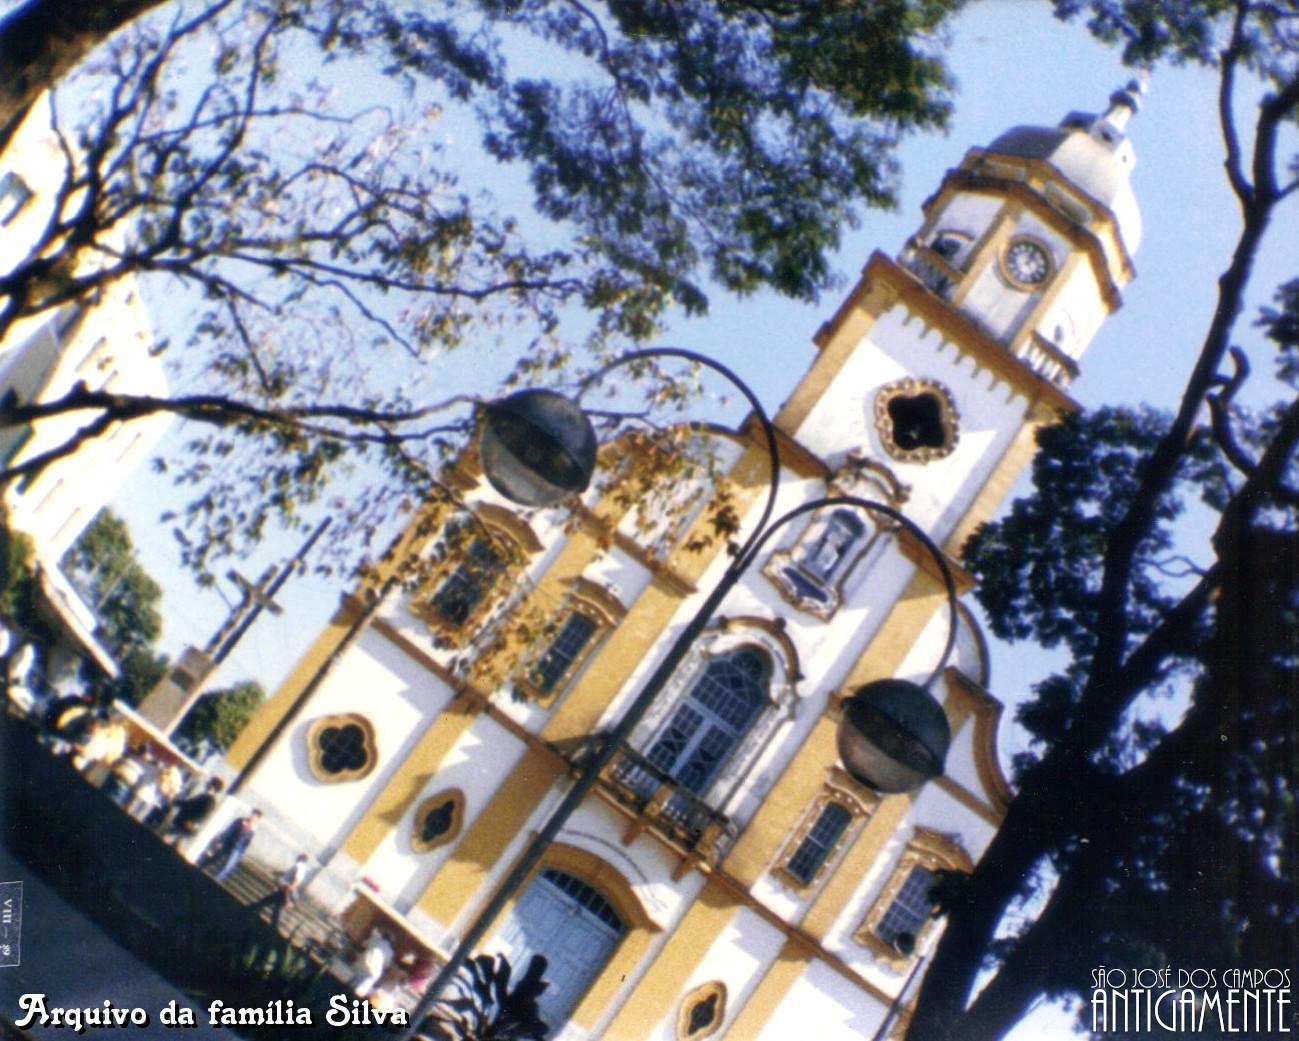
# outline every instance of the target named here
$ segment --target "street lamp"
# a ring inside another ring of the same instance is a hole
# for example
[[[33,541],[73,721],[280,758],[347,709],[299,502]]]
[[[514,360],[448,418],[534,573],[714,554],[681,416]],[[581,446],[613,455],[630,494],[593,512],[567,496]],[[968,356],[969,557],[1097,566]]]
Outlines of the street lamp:
[[[499,493],[522,506],[549,506],[586,489],[596,466],[597,438],[588,416],[577,402],[553,391],[528,388],[484,407],[485,419],[480,441],[480,453],[486,478]]]
[[[947,640],[938,663],[922,685],[894,678],[866,684],[844,701],[837,746],[846,768],[859,781],[882,792],[909,792],[942,772],[950,735],[943,710],[928,689],[942,671],[954,647],[958,621],[955,582],[943,554],[924,531],[889,505],[853,496],[831,496],[800,505],[771,522],[780,476],[778,441],[774,427],[752,390],[730,369],[705,355],[679,348],[658,348],[625,354],[584,381],[583,391],[613,367],[656,357],[676,357],[710,368],[728,379],[747,399],[764,430],[770,471],[767,496],[758,524],[617,723],[595,745],[570,789],[468,929],[415,1008],[401,1041],[409,1039],[495,920],[530,877],[555,839],[650,707],[726,597],[777,530],[802,515],[828,506],[849,506],[883,514],[913,534],[935,561],[944,581],[950,616]],[[521,391],[487,407],[479,450],[486,478],[498,492],[523,505],[549,505],[588,487],[596,461],[596,436],[579,403],[550,391]]]

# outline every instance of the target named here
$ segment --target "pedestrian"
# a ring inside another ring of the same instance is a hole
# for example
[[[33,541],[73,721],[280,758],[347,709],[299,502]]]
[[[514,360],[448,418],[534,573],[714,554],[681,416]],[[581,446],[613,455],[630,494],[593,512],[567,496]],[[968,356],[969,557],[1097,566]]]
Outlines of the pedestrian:
[[[394,947],[383,930],[376,926],[371,930],[365,946],[358,960],[357,971],[352,982],[352,989],[357,997],[367,998],[380,980],[391,961],[394,953]]]
[[[208,865],[216,864],[212,877],[215,881],[222,882],[231,875],[242,859],[253,839],[261,816],[261,810],[254,809],[247,815],[232,821],[220,837],[213,842],[205,852],[202,859]]]
[[[135,790],[145,777],[149,769],[147,745],[139,744],[127,754],[122,756],[112,765],[109,775],[101,789],[115,802],[124,808],[128,806]]]
[[[147,821],[158,805],[160,797],[159,781],[161,772],[161,766],[152,747],[145,746],[142,777],[134,787],[126,804],[127,812],[136,819],[143,822]]]
[[[175,806],[175,812],[165,838],[170,843],[174,844],[182,839],[197,834],[203,824],[216,808],[217,798],[224,786],[220,778],[211,778],[202,792],[197,795],[178,801]]]
[[[101,709],[84,740],[77,745],[72,754],[73,765],[80,771],[99,775],[91,778],[94,783],[101,781],[109,770],[126,752],[129,736],[125,725],[119,720],[112,718],[106,710]]]
[[[157,777],[157,804],[149,813],[144,822],[158,829],[163,829],[164,825],[170,826],[170,820],[178,798],[185,787],[185,775],[178,763],[171,761],[160,767]]]
[[[298,893],[306,877],[308,870],[308,856],[304,853],[300,853],[289,867],[277,877],[275,890],[249,906],[256,914],[266,907],[270,909],[270,925],[278,931],[280,918],[284,910],[296,902]]]

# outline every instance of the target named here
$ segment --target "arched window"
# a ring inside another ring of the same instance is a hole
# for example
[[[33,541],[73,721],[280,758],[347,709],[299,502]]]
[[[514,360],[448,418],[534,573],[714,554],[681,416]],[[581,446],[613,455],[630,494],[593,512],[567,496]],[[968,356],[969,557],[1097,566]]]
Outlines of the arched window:
[[[430,609],[448,626],[462,627],[477,610],[505,570],[505,560],[499,548],[493,545],[486,536],[479,536],[470,541],[461,559],[439,585],[429,602]]]
[[[541,548],[535,534],[523,521],[508,510],[488,504],[478,504],[472,516],[462,514],[448,520],[440,532],[434,554],[435,564],[422,593],[412,605],[414,611],[425,619],[444,639],[454,640],[458,646],[486,619],[530,554]]]
[[[545,868],[536,876],[512,908],[497,937],[512,965],[522,972],[534,954],[544,955],[549,962],[545,977],[549,985],[539,1000],[541,1016],[556,1034],[613,955],[628,927],[608,899],[580,878],[552,868]]]
[[[555,627],[524,660],[524,664],[515,681],[515,696],[532,699],[543,705],[548,705],[571,685],[607,634],[625,613],[624,605],[605,588],[581,577],[569,581],[573,591],[563,602]]]
[[[750,727],[767,699],[771,663],[758,648],[746,645],[712,659],[651,745],[647,757],[651,764],[691,792],[703,794]]]

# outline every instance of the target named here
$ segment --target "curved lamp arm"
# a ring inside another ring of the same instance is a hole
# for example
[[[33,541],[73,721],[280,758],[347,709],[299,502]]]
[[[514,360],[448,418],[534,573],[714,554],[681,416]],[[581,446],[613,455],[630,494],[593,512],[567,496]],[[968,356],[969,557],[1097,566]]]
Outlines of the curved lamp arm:
[[[944,669],[955,645],[959,622],[959,611],[955,581],[945,556],[942,551],[920,527],[896,509],[883,503],[855,496],[840,495],[824,497],[798,506],[788,511],[764,529],[759,527],[751,546],[737,560],[735,566],[742,570],[749,566],[772,536],[786,524],[805,514],[835,505],[852,506],[883,514],[899,524],[920,541],[938,566],[944,583],[949,608],[949,623],[947,639],[937,664],[922,684],[926,688],[930,687]]]

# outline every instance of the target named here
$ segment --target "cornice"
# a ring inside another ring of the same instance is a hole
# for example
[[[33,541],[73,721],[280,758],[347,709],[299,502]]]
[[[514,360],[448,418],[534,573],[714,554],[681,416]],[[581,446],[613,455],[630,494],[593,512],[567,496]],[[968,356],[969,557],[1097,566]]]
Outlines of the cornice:
[[[1043,404],[1061,412],[1077,412],[1082,408],[1075,399],[1050,381],[1038,375],[971,319],[934,294],[907,270],[880,251],[874,251],[867,263],[857,285],[832,318],[817,334],[816,343],[824,349],[855,308],[868,305],[867,296],[877,294],[876,306],[883,305],[878,314],[894,303],[901,303],[928,325],[939,330],[946,340],[1021,393],[1034,406]]]

